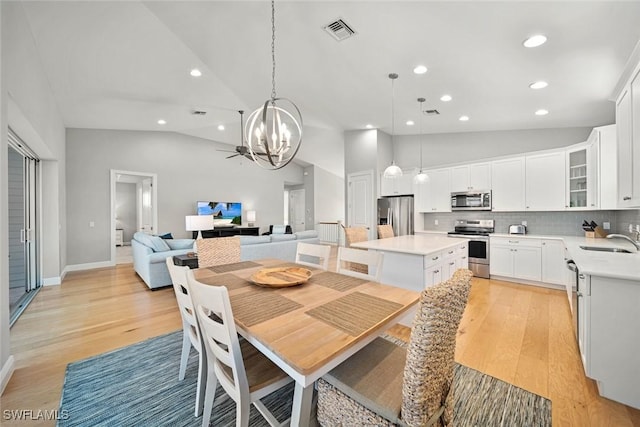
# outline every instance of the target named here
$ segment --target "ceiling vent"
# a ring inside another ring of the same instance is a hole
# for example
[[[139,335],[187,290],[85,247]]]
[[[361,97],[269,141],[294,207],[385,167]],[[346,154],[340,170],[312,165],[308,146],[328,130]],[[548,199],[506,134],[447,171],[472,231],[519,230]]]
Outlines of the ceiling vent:
[[[424,110],[423,113],[428,116],[431,116],[440,115],[439,111],[436,109],[431,109],[427,110]]]
[[[343,20],[340,18],[323,27],[323,29],[338,41],[344,40],[356,34],[356,32]]]
[[[192,113],[193,115],[202,116],[206,115],[207,113],[206,111],[198,110],[193,110]]]

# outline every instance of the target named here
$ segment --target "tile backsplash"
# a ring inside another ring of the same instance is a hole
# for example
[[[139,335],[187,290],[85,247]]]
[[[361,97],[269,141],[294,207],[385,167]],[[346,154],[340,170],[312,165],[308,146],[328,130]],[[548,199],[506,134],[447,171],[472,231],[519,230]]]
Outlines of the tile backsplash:
[[[479,211],[443,213],[423,213],[424,230],[435,231],[453,231],[455,219],[495,219],[495,233],[507,233],[510,224],[520,224],[527,221],[527,234],[552,235],[571,235],[580,236],[584,235],[582,224],[583,220],[594,221],[602,227],[604,222],[609,222],[611,228],[606,232],[612,232],[628,234],[628,224],[640,224],[640,210],[635,209],[622,211],[607,210],[587,211],[555,212],[491,212]],[[437,219],[439,225],[434,225]]]

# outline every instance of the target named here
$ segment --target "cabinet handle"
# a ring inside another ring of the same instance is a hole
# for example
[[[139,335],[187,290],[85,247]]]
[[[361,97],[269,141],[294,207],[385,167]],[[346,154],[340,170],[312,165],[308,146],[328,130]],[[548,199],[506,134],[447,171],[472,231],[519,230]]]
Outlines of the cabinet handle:
[[[509,240],[509,243],[519,243],[519,241],[515,241]]]
[[[452,254],[455,252],[452,250],[447,252],[449,253],[447,254]]]
[[[436,274],[440,272],[440,270],[434,270],[434,274]]]
[[[455,262],[450,262],[449,265],[455,265]]]
[[[570,206],[566,205],[565,204],[565,208],[568,208]]]
[[[542,242],[542,245],[546,245],[546,242]]]
[[[631,197],[629,196],[624,196],[623,199],[624,201],[631,200]]]
[[[578,278],[579,277],[581,279],[585,279],[585,275],[583,274],[579,274]]]
[[[460,259],[465,259],[468,257],[464,256]]]
[[[592,207],[596,205],[592,203],[591,205]]]
[[[527,206],[526,205],[526,209],[529,209],[531,207]]]
[[[434,260],[434,261],[439,259],[439,257],[435,256],[437,257],[433,257],[432,260]]]
[[[583,296],[584,295],[580,292],[577,292],[577,296],[578,298],[582,298]]]

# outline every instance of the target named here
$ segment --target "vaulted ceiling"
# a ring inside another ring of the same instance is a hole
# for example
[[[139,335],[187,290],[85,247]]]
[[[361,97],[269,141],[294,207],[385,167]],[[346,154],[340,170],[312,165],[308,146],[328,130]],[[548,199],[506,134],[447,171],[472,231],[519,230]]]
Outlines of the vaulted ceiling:
[[[591,126],[614,122],[611,93],[640,35],[640,2],[586,1],[549,2],[366,1],[276,1],[276,26],[277,94],[296,101],[308,126],[346,130],[364,128],[367,123],[391,132],[391,83],[387,76],[391,71],[400,74],[395,84],[395,134],[416,134],[421,118],[416,97],[426,97],[425,109],[439,109],[440,116],[421,116],[425,133]],[[271,95],[271,40],[270,3],[265,1],[84,1],[22,2],[45,71],[67,127],[114,129],[171,130],[234,144],[239,137],[237,109],[254,110]],[[357,34],[338,43],[322,29],[335,18],[343,18]],[[531,50],[522,46],[523,39],[535,33],[546,34],[549,42]],[[550,83],[546,89],[532,90],[527,86],[538,79]],[[411,70],[420,63],[429,68],[426,74],[416,75]],[[204,75],[194,79],[188,71],[198,67]],[[446,92],[454,98],[448,103],[438,99]],[[540,117],[533,115],[541,107],[550,114]],[[192,115],[194,109],[208,112],[203,116]],[[461,114],[471,117],[466,123],[458,120]],[[163,126],[156,124],[160,117],[168,122]],[[218,131],[218,124],[226,124],[226,131]],[[406,126],[406,120],[416,121],[416,126]]]

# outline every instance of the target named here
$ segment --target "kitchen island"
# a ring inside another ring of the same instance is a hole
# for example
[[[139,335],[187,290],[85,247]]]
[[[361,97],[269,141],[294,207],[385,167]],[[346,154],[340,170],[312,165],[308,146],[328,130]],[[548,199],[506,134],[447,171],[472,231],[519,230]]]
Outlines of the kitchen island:
[[[417,291],[422,291],[426,287],[434,285],[450,278],[454,271],[459,268],[468,268],[468,239],[460,238],[451,238],[444,235],[427,234],[401,236],[390,238],[366,241],[352,244],[351,247],[381,252],[384,254],[381,276],[381,283]]]

